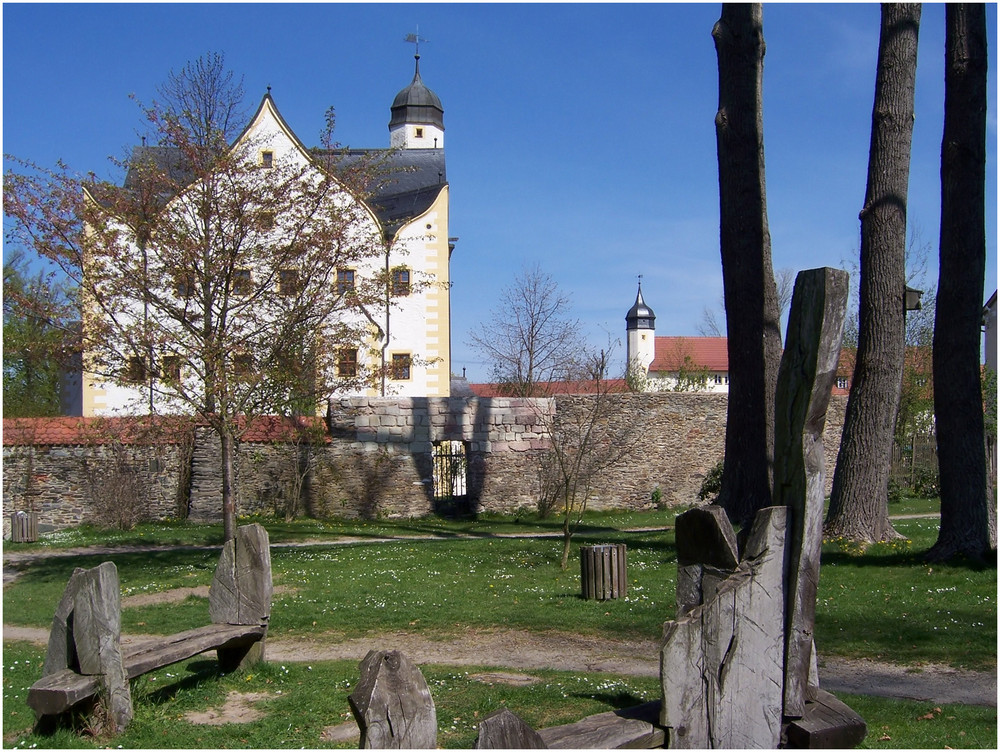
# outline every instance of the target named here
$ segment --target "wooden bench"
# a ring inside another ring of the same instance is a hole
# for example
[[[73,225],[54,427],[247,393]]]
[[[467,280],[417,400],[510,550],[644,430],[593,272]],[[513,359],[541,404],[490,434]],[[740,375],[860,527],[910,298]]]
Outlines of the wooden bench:
[[[228,672],[263,659],[272,595],[269,543],[266,531],[259,524],[239,527],[235,538],[225,544],[210,588],[209,601],[211,624],[169,636],[150,639],[123,652],[120,642],[120,590],[116,566],[109,561],[91,570],[78,569],[73,574],[54,615],[42,677],[29,690],[27,700],[40,724],[56,717],[97,696],[103,696],[112,721],[119,731],[125,728],[133,715],[128,681],[149,672],[215,649],[222,670]]]

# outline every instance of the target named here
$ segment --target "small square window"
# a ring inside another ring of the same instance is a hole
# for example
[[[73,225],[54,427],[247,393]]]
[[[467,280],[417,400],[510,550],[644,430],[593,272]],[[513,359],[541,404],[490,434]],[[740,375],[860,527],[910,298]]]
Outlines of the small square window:
[[[163,381],[170,383],[181,383],[181,360],[180,356],[170,355],[168,356],[163,356],[162,361],[161,377]]]
[[[394,380],[409,380],[411,377],[411,356],[408,354],[393,354],[390,372],[390,377]]]
[[[298,269],[281,269],[279,273],[278,291],[280,295],[290,296],[298,293],[300,284],[299,273]]]
[[[193,296],[195,292],[195,278],[193,273],[189,272],[180,272],[175,274],[175,284],[174,291],[177,297],[181,299],[187,299]]]
[[[337,292],[339,295],[343,295],[354,290],[355,286],[355,271],[346,269],[337,271]]]
[[[273,211],[264,210],[257,213],[257,225],[259,230],[266,231],[273,229],[275,225],[275,215]]]
[[[253,372],[254,366],[254,361],[253,357],[250,353],[240,352],[233,355],[231,363],[232,375],[238,378],[244,378],[248,376]]]
[[[341,348],[338,354],[337,367],[337,375],[340,377],[356,377],[358,369],[358,358],[357,349],[351,348]]]
[[[125,381],[131,383],[143,383],[148,380],[149,374],[146,358],[138,356],[130,356],[127,361],[124,377]]]
[[[424,136],[424,131],[422,127],[417,127],[415,130],[415,137],[418,138],[423,138]]]
[[[252,277],[249,269],[234,269],[231,281],[231,290],[235,295],[244,296],[251,294],[252,284]]]
[[[397,269],[393,271],[392,284],[392,294],[396,296],[406,296],[410,294],[410,271],[406,269]]]
[[[273,151],[261,151],[261,164],[265,169],[269,169],[273,167]]]

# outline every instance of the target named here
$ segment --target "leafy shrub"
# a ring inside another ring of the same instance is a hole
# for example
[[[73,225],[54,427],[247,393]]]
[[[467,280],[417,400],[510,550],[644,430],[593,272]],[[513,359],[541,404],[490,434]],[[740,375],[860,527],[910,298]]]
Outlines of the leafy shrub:
[[[890,477],[888,484],[888,504],[897,504],[902,502],[903,498],[903,488],[896,478]]]
[[[935,498],[940,496],[940,485],[939,474],[935,469],[927,468],[918,468],[914,474],[913,482],[911,490],[914,496],[921,498]]]
[[[720,460],[714,467],[709,470],[704,479],[698,494],[699,499],[703,501],[710,497],[714,497],[720,494],[724,464],[724,460]]]

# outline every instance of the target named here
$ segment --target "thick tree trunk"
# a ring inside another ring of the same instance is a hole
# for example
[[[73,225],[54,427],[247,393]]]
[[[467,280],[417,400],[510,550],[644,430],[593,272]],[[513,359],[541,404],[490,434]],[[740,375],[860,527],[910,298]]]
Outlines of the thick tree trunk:
[[[717,50],[719,71],[719,105],[716,122],[720,193],[720,239],[727,325],[730,377],[724,469],[720,494],[717,500],[735,524],[748,522],[759,509],[770,505],[774,436],[774,398],[781,347],[780,322],[771,259],[770,235],[767,221],[762,118],[762,75],[764,50],[761,4],[725,4],[712,33]]]
[[[986,21],[985,5],[963,4],[946,5],[945,119],[941,161],[942,199],[938,289],[933,348],[934,396],[941,489],[941,525],[938,540],[926,556],[932,560],[945,560],[961,554],[982,559],[990,552],[990,516],[987,503],[985,440],[980,369],[980,327],[986,251],[985,224],[985,151],[987,88]]]
[[[860,302],[858,350],[825,529],[827,535],[866,542],[899,538],[888,517],[888,484],[895,419],[897,413],[904,360],[905,325],[904,312],[906,225],[906,203],[914,108],[914,87],[920,10],[919,4],[882,4],[881,22],[866,197],[861,214]]]

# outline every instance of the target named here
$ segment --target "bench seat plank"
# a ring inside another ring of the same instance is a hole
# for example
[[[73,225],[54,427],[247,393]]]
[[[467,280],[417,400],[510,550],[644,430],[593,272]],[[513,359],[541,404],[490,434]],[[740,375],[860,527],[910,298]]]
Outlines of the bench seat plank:
[[[128,650],[123,656],[126,672],[130,679],[186,659],[213,649],[224,649],[247,645],[262,640],[266,633],[266,627],[259,625],[242,625],[212,624],[161,638],[151,639]],[[81,701],[96,694],[99,688],[101,677],[94,675],[81,675],[69,669],[64,669],[40,678],[29,690],[27,702],[38,716],[60,714]]]
[[[610,711],[587,717],[575,723],[541,729],[537,732],[548,748],[591,749],[614,749],[631,748],[648,749],[665,746],[666,734],[663,728],[659,727],[660,701],[651,701],[638,706],[615,711]]]

